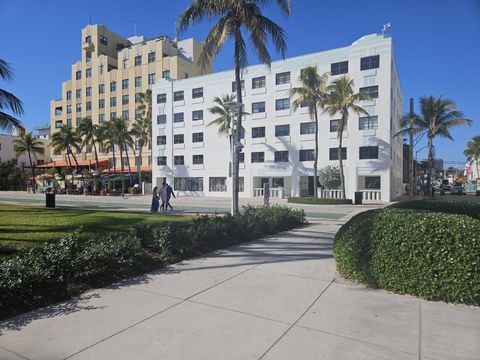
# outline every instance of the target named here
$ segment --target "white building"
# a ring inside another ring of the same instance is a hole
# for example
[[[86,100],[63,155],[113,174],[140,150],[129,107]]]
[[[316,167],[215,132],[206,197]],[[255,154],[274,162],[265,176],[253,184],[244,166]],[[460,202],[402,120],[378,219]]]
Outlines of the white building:
[[[367,91],[374,100],[361,102],[371,117],[359,117],[351,113],[344,136],[346,190],[348,198],[353,198],[355,191],[366,191],[365,197],[389,201],[402,194],[402,138],[391,138],[399,130],[398,125],[402,112],[403,100],[390,36],[373,34],[361,38],[349,46],[273,62],[270,69],[264,65],[251,66],[245,69],[243,99],[245,110],[251,114],[245,117],[243,124],[245,131],[243,161],[240,165],[240,196],[247,197],[258,196],[263,183],[268,181],[272,194],[287,196],[304,196],[313,194],[313,170],[314,124],[303,107],[295,112],[291,111],[288,90],[299,85],[298,79],[302,68],[317,64],[320,73],[331,72],[330,81],[346,73],[355,83],[355,91]],[[176,193],[188,196],[231,196],[231,178],[229,174],[230,155],[228,138],[218,134],[216,126],[207,126],[216,117],[209,112],[214,98],[234,93],[234,70],[179,80],[161,80],[153,88],[153,184],[159,185],[165,179],[172,184]],[[322,114],[319,120],[319,169],[327,165],[338,165],[336,121],[339,117]]]

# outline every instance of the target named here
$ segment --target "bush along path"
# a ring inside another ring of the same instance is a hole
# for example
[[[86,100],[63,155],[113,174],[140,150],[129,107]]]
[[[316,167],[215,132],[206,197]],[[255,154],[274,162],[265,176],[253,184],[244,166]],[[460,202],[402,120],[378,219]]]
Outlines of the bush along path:
[[[153,224],[133,227],[129,233],[109,233],[86,241],[81,239],[81,228],[57,242],[47,243],[41,247],[24,251],[17,255],[0,262],[0,320],[42,306],[67,299],[93,287],[103,286],[118,280],[150,271],[166,265],[233,245],[291,229],[305,224],[305,215],[303,210],[295,210],[285,207],[249,207],[244,208],[239,216],[203,216],[195,219],[190,223]]]
[[[480,206],[473,204],[456,209],[448,203],[426,201],[422,202],[409,202],[359,214],[346,223],[336,235],[333,252],[339,272],[345,277],[401,294],[409,294],[422,297],[428,300],[439,300],[448,302],[480,305],[480,221],[478,217]],[[454,214],[455,209],[460,214]]]

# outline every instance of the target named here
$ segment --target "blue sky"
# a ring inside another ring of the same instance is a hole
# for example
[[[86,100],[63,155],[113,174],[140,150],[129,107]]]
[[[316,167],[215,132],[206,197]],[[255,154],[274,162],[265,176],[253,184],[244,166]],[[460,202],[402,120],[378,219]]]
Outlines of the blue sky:
[[[407,109],[409,98],[431,95],[448,97],[455,101],[468,118],[474,120],[473,127],[454,129],[453,134],[455,141],[436,140],[437,155],[448,161],[464,161],[462,153],[466,143],[473,135],[480,135],[480,0],[372,0],[368,1],[348,0],[325,1],[315,0],[292,0],[292,18],[285,18],[271,5],[264,13],[279,23],[286,31],[289,37],[287,56],[293,56],[347,45],[363,35],[381,31],[382,24],[388,22],[392,23],[391,34],[394,41],[395,53]],[[85,0],[79,3],[61,0],[38,1],[34,0],[0,0],[0,31],[2,38],[0,57],[14,65],[16,79],[8,84],[2,83],[1,87],[10,90],[24,101],[25,115],[21,120],[29,127],[49,122],[49,103],[51,99],[59,98],[61,93],[61,82],[70,76],[70,66],[81,56],[81,30],[88,22],[105,24],[112,30],[124,36],[132,36],[137,22],[137,33],[150,37],[162,34],[174,36],[174,26],[178,15],[191,2],[187,0]],[[213,66],[216,71],[232,68],[232,46],[227,44]],[[193,36],[202,40],[206,35],[210,24],[206,23],[191,28],[183,37]],[[248,60],[252,64],[259,62],[251,52]],[[425,157],[426,149],[418,153],[419,158]],[[131,9],[132,3],[137,9],[134,13]],[[272,52],[273,58],[278,59],[278,55]]]

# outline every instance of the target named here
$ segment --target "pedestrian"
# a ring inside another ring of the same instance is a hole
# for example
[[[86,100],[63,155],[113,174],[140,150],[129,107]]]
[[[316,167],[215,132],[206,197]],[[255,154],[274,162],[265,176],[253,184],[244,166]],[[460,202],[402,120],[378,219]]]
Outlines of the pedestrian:
[[[168,206],[169,206],[171,211],[173,211],[173,208],[170,203],[171,196],[173,196],[175,199],[176,197],[171,186],[167,183],[165,183],[166,193],[166,199],[165,210],[168,210]]]
[[[164,211],[166,210],[167,196],[166,188],[166,184],[165,181],[162,185],[162,186],[159,191],[160,200],[161,200],[160,210]]]
[[[158,212],[159,208],[159,201],[158,188],[156,187],[155,186],[152,192],[152,200],[150,212],[154,213]]]

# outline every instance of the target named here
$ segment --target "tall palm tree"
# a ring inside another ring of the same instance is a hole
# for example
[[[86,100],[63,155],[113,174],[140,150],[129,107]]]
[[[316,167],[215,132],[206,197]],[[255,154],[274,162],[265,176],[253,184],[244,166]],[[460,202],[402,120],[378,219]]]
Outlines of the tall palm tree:
[[[151,117],[143,117],[136,119],[132,126],[132,134],[137,140],[139,144],[139,148],[137,156],[137,161],[138,167],[137,165],[138,179],[140,185],[142,183],[141,170],[141,163],[143,147],[148,144],[151,140],[152,134],[152,124]]]
[[[427,189],[431,189],[431,180],[433,164],[433,152],[434,147],[433,142],[436,137],[442,137],[453,140],[450,130],[451,128],[464,125],[471,125],[472,121],[465,118],[462,112],[457,108],[455,103],[449,99],[445,99],[441,96],[437,98],[430,96],[420,98],[421,117],[418,123],[419,127],[425,132],[428,142],[428,155],[427,178]],[[430,197],[432,195],[429,190]]]
[[[98,125],[93,124],[91,117],[87,117],[82,119],[78,128],[77,127],[78,136],[82,138],[82,147],[85,146],[91,145],[93,146],[96,164],[96,170],[98,170],[99,166],[97,147],[96,144],[98,140],[97,137],[98,129]]]
[[[330,92],[325,105],[325,111],[333,116],[339,113],[341,117],[337,129],[337,136],[339,140],[338,153],[340,171],[341,179],[342,197],[346,199],[345,182],[342,154],[341,152],[342,148],[343,132],[347,124],[350,111],[358,115],[362,114],[368,116],[368,112],[356,103],[362,100],[368,100],[371,98],[368,94],[360,92],[358,93],[354,93],[354,81],[346,76],[345,75],[333,81],[333,82],[329,87],[329,92]]]
[[[0,130],[11,132],[12,128],[21,129],[21,122],[15,116],[21,116],[23,113],[23,105],[21,100],[11,93],[5,90],[0,88]],[[12,68],[9,63],[1,59],[0,60],[0,78],[3,80],[9,80],[13,77],[13,73]],[[14,116],[6,113],[5,110],[10,110]]]
[[[138,94],[140,95],[141,105],[138,106],[138,109],[142,110],[142,117],[147,118],[152,119],[152,92],[149,88],[143,93]]]
[[[113,132],[112,120],[108,120],[100,125],[97,130],[97,139],[102,145],[104,149],[110,149],[112,153],[113,165],[114,173],[113,186],[115,190],[116,176],[116,167],[115,144],[115,140]]]
[[[231,126],[232,120],[232,112],[225,104],[235,101],[237,95],[233,94],[227,94],[222,96],[222,98],[216,97],[213,99],[214,107],[209,108],[209,112],[213,115],[218,116],[206,126],[213,126],[213,125],[218,127],[218,134],[223,135],[230,135]]]
[[[31,184],[33,193],[35,193],[35,176],[34,167],[32,161],[32,154],[35,158],[37,154],[44,154],[44,149],[43,144],[38,138],[33,136],[31,132],[29,133],[22,133],[20,137],[14,140],[15,150],[17,158],[23,154],[27,153],[28,155],[30,167],[32,175],[32,179]]]
[[[113,144],[118,145],[120,153],[121,168],[122,180],[122,197],[125,193],[125,183],[123,174],[124,172],[124,160],[123,153],[125,153],[128,159],[128,147],[133,145],[133,139],[132,134],[129,128],[128,120],[121,118],[114,118],[109,121],[109,130],[110,140]]]
[[[266,6],[273,2],[277,4],[284,15],[290,15],[290,0],[193,0],[191,4],[179,17],[177,24],[177,33],[184,33],[188,27],[204,20],[210,20],[214,18],[220,18],[210,30],[199,58],[199,62],[203,69],[208,68],[216,57],[227,40],[234,39],[234,56],[236,91],[236,100],[242,104],[241,76],[242,70],[248,65],[247,58],[246,44],[242,31],[248,34],[254,49],[261,62],[270,66],[271,58],[266,45],[267,37],[271,40],[276,50],[284,57],[286,49],[286,32],[274,22],[262,14],[261,8]],[[238,186],[239,166],[238,157],[235,155],[234,170],[235,175],[233,194],[234,213],[238,214]],[[237,121],[238,129],[242,129],[242,108],[237,113]],[[240,131],[236,131],[234,142],[238,143],[240,139]]]
[[[80,146],[77,144],[81,144],[82,140],[75,130],[73,132],[72,128],[66,125],[62,125],[58,132],[54,133],[51,138],[51,146],[55,152],[66,152],[68,162],[69,166],[72,170],[72,180],[73,178],[73,170],[71,158],[73,158],[77,167],[79,166],[78,162],[73,150],[80,151]]]
[[[474,162],[476,166],[476,174],[477,172],[476,178],[478,179],[480,176],[479,170],[480,152],[480,136],[474,136],[467,144],[467,148],[464,152],[464,154],[467,158],[467,160],[470,164],[471,166]]]
[[[317,186],[318,170],[318,108],[323,109],[327,98],[327,89],[328,73],[324,73],[323,75],[319,75],[317,65],[313,66],[310,66],[302,70],[299,79],[301,86],[290,89],[289,94],[290,98],[297,97],[292,103],[292,108],[295,111],[304,104],[308,105],[308,110],[311,120],[315,122],[315,143],[314,166],[314,198],[318,198]]]

